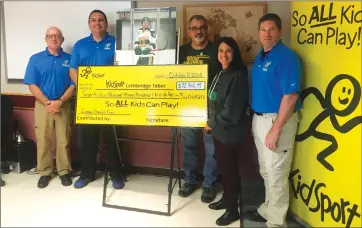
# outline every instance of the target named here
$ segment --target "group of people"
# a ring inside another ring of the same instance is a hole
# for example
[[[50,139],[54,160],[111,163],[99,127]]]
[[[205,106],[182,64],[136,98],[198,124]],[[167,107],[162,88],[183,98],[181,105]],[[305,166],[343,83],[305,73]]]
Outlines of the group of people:
[[[56,140],[56,160],[57,172],[60,177],[62,185],[67,186],[71,185],[72,181],[70,173],[72,169],[69,153],[69,148],[72,117],[69,99],[73,96],[77,82],[77,66],[106,66],[114,64],[115,48],[115,37],[107,33],[108,23],[106,15],[101,10],[94,10],[89,14],[88,23],[91,34],[75,43],[71,55],[63,51],[61,46],[65,38],[59,28],[53,27],[47,29],[45,38],[47,49],[32,56],[29,61],[24,78],[24,83],[29,85],[29,89],[36,99],[34,115],[35,115],[35,128],[37,143],[37,170],[40,175],[37,187],[42,188],[48,186],[54,167],[50,150],[53,125],[55,126]],[[77,127],[79,148],[79,155],[81,163],[81,174],[79,178],[74,184],[74,188],[83,188],[95,179],[96,167],[96,158],[98,151],[101,133],[107,148],[107,165],[112,182],[112,186],[116,189],[124,188],[124,180],[112,126],[82,125]]]
[[[289,194],[288,177],[293,155],[294,139],[296,134],[298,121],[298,112],[301,107],[301,100],[300,95],[302,72],[302,63],[300,57],[283,43],[281,37],[282,24],[279,15],[269,13],[260,18],[258,25],[260,41],[263,47],[257,55],[252,68],[249,88],[248,71],[241,58],[240,50],[235,40],[230,37],[222,37],[215,45],[207,39],[208,27],[207,21],[202,15],[195,15],[190,18],[188,25],[191,43],[185,45],[180,48],[180,64],[208,64],[209,75],[208,98],[208,120],[204,127],[203,134],[205,150],[205,159],[203,173],[203,188],[201,200],[207,203],[214,201],[216,194],[214,185],[220,172],[224,194],[219,201],[209,204],[209,208],[215,210],[226,209],[225,213],[215,221],[218,226],[227,225],[239,219],[238,202],[241,189],[239,170],[240,154],[244,136],[248,128],[248,114],[249,99],[253,116],[252,125],[252,133],[258,153],[260,173],[264,180],[266,194],[264,203],[255,211],[250,211],[243,213],[243,217],[252,221],[265,222],[270,227],[281,227],[286,226],[286,216],[289,205]],[[184,161],[185,183],[179,191],[180,196],[187,197],[197,189],[198,184],[196,180],[197,162],[197,148],[196,141],[198,129],[192,128],[181,128],[181,135],[184,148]]]
[[[289,195],[288,176],[292,160],[294,143],[298,120],[298,112],[301,107],[300,90],[301,86],[302,64],[298,55],[284,44],[281,39],[281,20],[278,15],[270,13],[260,18],[258,25],[262,48],[256,57],[251,72],[250,87],[247,66],[242,62],[239,46],[232,37],[223,37],[214,44],[207,39],[208,25],[206,18],[200,15],[193,15],[188,22],[189,35],[192,41],[180,47],[179,58],[180,64],[208,64],[208,119],[202,131],[205,149],[201,202],[209,203],[209,209],[226,211],[216,222],[217,225],[224,226],[240,219],[240,213],[247,219],[265,223],[270,227],[286,227],[286,216],[289,205]],[[51,133],[54,123],[56,132],[57,148],[56,163],[61,182],[65,187],[73,184],[70,174],[71,166],[68,151],[71,127],[71,118],[69,100],[73,95],[77,81],[77,66],[113,65],[115,37],[107,33],[108,24],[106,15],[100,9],[90,12],[88,24],[92,34],[76,42],[71,55],[64,52],[61,47],[64,37],[59,28],[52,27],[47,30],[45,39],[47,44],[46,50],[31,57],[26,71],[24,82],[36,98],[35,113],[35,128],[37,140],[38,160],[37,169],[41,177],[38,182],[38,188],[44,188],[49,184],[53,167],[50,149]],[[80,177],[74,184],[75,188],[83,188],[94,180],[97,150],[101,131],[107,146],[107,166],[115,189],[122,189],[125,184],[111,126],[81,125],[76,127],[80,134],[81,147],[80,154],[82,169]],[[252,133],[258,153],[260,172],[265,184],[265,202],[256,210],[243,213],[238,211],[238,203],[241,187],[239,169],[240,155],[244,136],[248,132],[248,116],[249,100],[253,116],[252,125]],[[188,197],[198,188],[197,167],[197,136],[202,129],[183,126],[180,130],[184,154],[184,183],[178,193],[181,197]],[[216,197],[215,184],[220,173],[224,194],[219,201],[213,202]]]

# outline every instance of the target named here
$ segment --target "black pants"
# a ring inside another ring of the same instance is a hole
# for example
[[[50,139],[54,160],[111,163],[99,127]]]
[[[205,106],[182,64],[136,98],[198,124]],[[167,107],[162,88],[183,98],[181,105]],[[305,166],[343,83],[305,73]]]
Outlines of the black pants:
[[[214,137],[215,153],[216,157],[218,166],[221,173],[221,176],[224,193],[223,194],[223,199],[227,205],[227,209],[232,210],[237,210],[238,206],[238,197],[241,192],[241,182],[239,172],[240,152],[240,144],[236,144],[230,145],[222,143],[215,138]]]
[[[4,152],[6,143],[11,137],[11,130],[12,122],[11,124],[13,109],[13,101],[10,96],[5,95],[1,95],[1,121],[1,151]],[[1,156],[3,156],[3,153],[1,153]],[[12,129],[15,130],[17,129]]]
[[[82,144],[81,157],[80,155],[82,166],[82,176],[94,177],[96,170],[96,158],[98,151],[99,142],[99,138],[102,131],[104,141],[107,147],[107,164],[111,177],[118,179],[122,177],[122,169],[114,135],[113,126],[108,126],[86,125],[81,125],[82,137]]]
[[[149,57],[139,57],[139,58],[136,65],[153,65],[153,57],[151,56]]]

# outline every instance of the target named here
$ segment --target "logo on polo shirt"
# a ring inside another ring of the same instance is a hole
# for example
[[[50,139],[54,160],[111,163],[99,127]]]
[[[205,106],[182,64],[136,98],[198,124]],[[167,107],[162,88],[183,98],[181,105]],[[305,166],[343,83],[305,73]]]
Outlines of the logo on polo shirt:
[[[106,43],[108,44],[105,44],[104,50],[110,50],[111,43]]]
[[[263,68],[263,71],[266,71],[264,72],[268,71],[268,67],[272,64],[271,63],[269,60],[268,62],[266,62]]]
[[[67,67],[69,67],[69,63],[68,62],[70,61],[66,60],[65,60],[62,65],[62,66]]]

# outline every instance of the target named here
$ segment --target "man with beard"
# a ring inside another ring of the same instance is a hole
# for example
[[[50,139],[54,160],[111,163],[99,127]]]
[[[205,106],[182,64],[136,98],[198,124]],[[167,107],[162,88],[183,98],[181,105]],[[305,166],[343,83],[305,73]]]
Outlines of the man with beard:
[[[191,38],[191,42],[180,47],[179,63],[184,64],[208,64],[208,79],[209,85],[216,73],[217,49],[207,38],[208,25],[206,18],[201,15],[194,15],[189,20],[189,37]],[[197,188],[198,182],[196,179],[197,169],[197,135],[200,130],[201,129],[184,127],[185,128],[181,128],[181,134],[184,150],[184,163],[185,183],[178,192],[181,197],[187,197],[193,193]],[[201,201],[205,203],[210,203],[215,199],[216,193],[214,189],[214,185],[217,179],[218,173],[217,165],[214,153],[214,143],[212,135],[203,133],[203,137],[205,149],[205,159],[203,171],[204,180],[203,181],[203,192],[201,196]]]

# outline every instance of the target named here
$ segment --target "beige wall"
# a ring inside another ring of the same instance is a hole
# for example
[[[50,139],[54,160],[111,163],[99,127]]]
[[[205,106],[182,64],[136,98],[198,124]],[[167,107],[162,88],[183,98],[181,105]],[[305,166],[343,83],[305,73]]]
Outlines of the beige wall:
[[[279,15],[282,19],[283,31],[283,40],[288,46],[290,42],[290,28],[291,6],[291,2],[287,1],[267,1],[267,13],[275,13]],[[138,8],[161,7],[176,7],[177,13],[177,18],[176,20],[177,28],[181,28],[181,32],[183,29],[183,5],[188,4],[196,4],[215,3],[215,1],[211,2],[201,1],[203,2],[197,1],[168,1],[170,2],[162,1],[137,1],[136,6]],[[183,34],[181,34],[181,43],[182,41]],[[234,3],[237,1],[230,1]],[[223,4],[226,2],[222,2]]]
[[[290,29],[291,7],[291,2],[287,1],[267,1],[267,13],[275,13],[280,16],[282,20],[283,34],[283,40],[285,44],[290,45]],[[207,1],[168,1],[170,2],[162,1],[138,1],[136,5],[137,8],[161,7],[176,7],[177,14],[176,19],[177,28],[181,28],[181,33],[183,29],[183,5],[188,4],[198,4],[215,3],[215,1],[205,2]],[[250,75],[250,71],[252,67],[252,64],[246,64],[249,71],[249,77]],[[183,41],[183,33],[180,37],[181,39],[181,45]],[[234,3],[238,1],[229,1]],[[241,1],[244,2],[246,1]],[[262,1],[257,1],[260,2]]]
[[[291,2],[287,1],[270,2],[270,0],[267,4],[267,12],[271,12],[276,13],[281,17],[283,25],[283,39],[285,43],[289,45],[290,41],[290,20],[291,6]],[[1,51],[0,55],[1,63],[1,93],[31,94],[30,93],[27,86],[20,83],[11,83],[7,82],[5,72],[5,68],[4,39],[4,35],[1,29]],[[204,4],[208,2],[183,1],[168,1],[170,2],[162,1],[149,1],[145,2],[139,1],[135,4],[137,8],[160,7],[177,7],[177,27],[180,27],[182,32],[183,10],[183,4],[191,4],[200,3]],[[2,21],[2,16],[0,16],[0,17]],[[1,20],[1,25],[3,25],[2,22]]]

